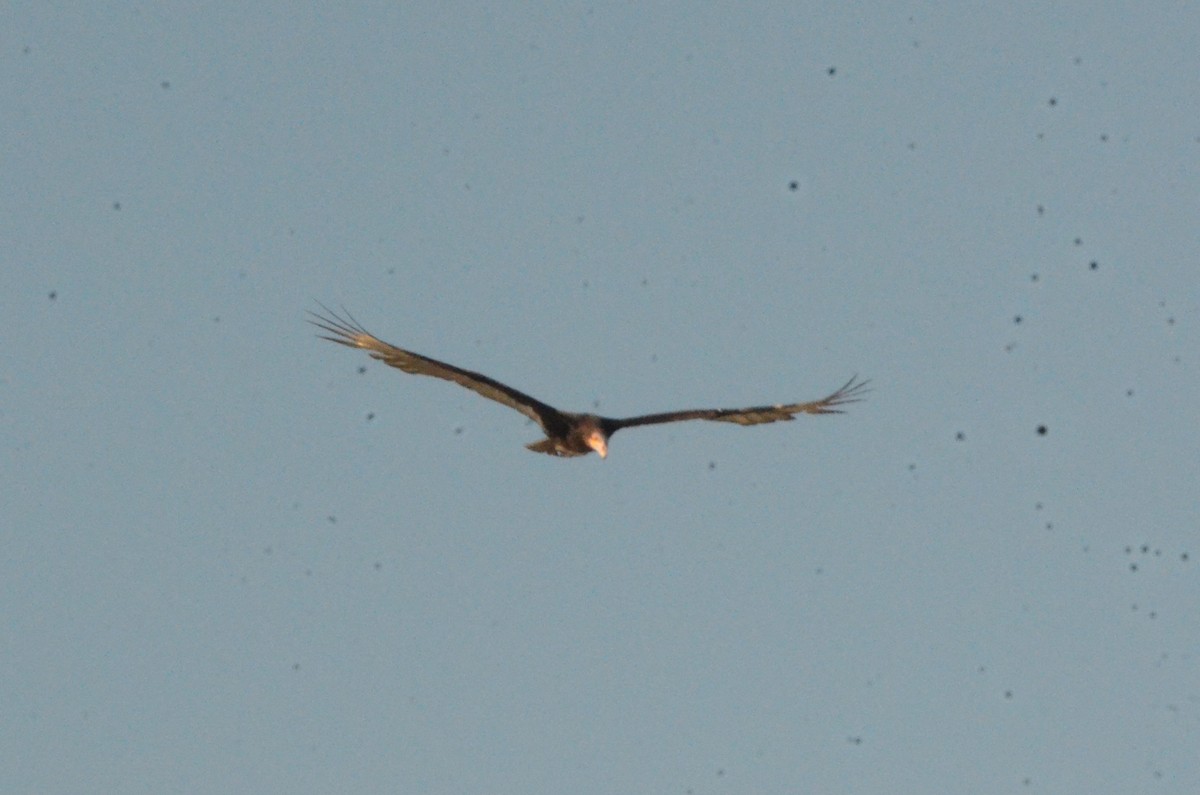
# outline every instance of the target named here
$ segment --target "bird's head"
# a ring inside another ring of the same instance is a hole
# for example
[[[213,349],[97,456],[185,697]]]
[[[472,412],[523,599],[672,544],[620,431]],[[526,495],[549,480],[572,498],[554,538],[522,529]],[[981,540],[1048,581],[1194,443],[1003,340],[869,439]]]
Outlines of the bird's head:
[[[584,438],[586,445],[596,452],[603,460],[607,455],[607,436],[601,428],[595,427],[588,431]]]

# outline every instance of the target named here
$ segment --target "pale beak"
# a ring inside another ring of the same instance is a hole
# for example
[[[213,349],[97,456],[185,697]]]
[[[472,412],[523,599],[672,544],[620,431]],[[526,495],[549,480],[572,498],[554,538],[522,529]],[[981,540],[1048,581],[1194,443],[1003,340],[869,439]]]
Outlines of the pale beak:
[[[588,446],[592,448],[603,460],[607,455],[607,443],[602,433],[596,431],[588,436],[587,441]]]

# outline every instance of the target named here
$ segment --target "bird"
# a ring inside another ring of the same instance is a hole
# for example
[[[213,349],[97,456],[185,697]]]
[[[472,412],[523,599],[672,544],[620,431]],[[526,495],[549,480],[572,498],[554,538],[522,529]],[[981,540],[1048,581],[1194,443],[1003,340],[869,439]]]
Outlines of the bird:
[[[561,457],[583,456],[595,452],[603,459],[607,457],[609,439],[616,431],[627,428],[691,420],[727,422],[746,426],[793,420],[796,414],[824,415],[844,413],[842,406],[862,400],[870,382],[853,376],[840,388],[824,398],[802,403],[768,405],[733,409],[692,409],[620,418],[562,411],[492,378],[387,343],[370,333],[343,308],[340,315],[319,302],[322,312],[308,311],[308,321],[323,332],[318,337],[341,345],[366,351],[371,357],[407,373],[434,377],[452,382],[518,411],[540,426],[546,438],[525,445],[531,451]]]

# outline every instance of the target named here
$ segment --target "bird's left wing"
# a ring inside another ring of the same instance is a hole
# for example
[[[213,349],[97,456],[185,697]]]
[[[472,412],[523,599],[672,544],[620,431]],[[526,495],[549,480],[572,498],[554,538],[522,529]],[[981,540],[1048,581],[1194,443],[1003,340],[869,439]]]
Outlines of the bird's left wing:
[[[838,390],[822,399],[805,403],[763,406],[735,409],[708,409],[686,410],[610,420],[613,429],[700,419],[735,423],[741,425],[753,425],[793,420],[796,414],[824,414],[845,413],[840,406],[861,401],[868,390],[869,381],[861,381],[855,376]]]

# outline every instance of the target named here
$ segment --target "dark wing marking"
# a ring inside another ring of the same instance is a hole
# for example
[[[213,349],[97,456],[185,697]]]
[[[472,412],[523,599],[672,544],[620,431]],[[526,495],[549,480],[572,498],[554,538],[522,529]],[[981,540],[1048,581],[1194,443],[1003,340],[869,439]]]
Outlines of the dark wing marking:
[[[698,419],[735,423],[741,425],[752,425],[793,420],[795,414],[825,414],[844,413],[840,406],[861,401],[870,381],[859,381],[855,375],[838,390],[824,398],[812,402],[784,405],[764,406],[736,409],[707,409],[678,411],[611,420],[615,429]]]
[[[369,333],[343,308],[341,316],[318,302],[325,314],[309,311],[309,322],[328,333],[320,338],[346,346],[366,350],[370,356],[404,372],[435,377],[456,383],[481,395],[518,411],[546,428],[560,423],[561,413],[556,409],[487,376],[451,365],[386,343]]]

